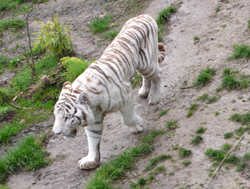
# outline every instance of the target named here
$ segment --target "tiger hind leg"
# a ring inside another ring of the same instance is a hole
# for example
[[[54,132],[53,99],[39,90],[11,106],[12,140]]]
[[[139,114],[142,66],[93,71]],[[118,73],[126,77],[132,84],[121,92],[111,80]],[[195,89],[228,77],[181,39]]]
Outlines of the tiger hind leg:
[[[130,127],[130,131],[132,134],[139,133],[143,131],[142,124],[143,126],[143,119],[135,113],[132,99],[131,99],[128,104],[120,109],[120,111],[122,115],[122,119],[124,124]]]
[[[84,169],[88,170],[89,169],[93,169],[99,166],[100,162],[100,142],[102,130],[102,123],[100,124],[95,124],[84,128],[87,136],[88,144],[89,151],[87,156],[82,158],[78,163],[80,169]]]
[[[151,85],[151,81],[148,79],[144,77],[143,78],[142,85],[138,93],[140,97],[145,98],[147,98],[150,90]]]

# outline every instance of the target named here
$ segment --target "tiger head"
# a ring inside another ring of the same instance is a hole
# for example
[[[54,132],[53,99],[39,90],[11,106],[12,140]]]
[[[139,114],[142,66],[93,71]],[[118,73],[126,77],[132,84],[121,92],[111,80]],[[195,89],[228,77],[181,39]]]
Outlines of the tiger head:
[[[72,88],[72,84],[68,82],[66,82],[63,86],[63,88],[60,94],[59,99],[55,105],[54,109],[55,121],[53,127],[53,132],[56,134],[62,134],[63,136],[70,137],[75,137],[76,135],[77,127],[80,126],[85,126],[89,125],[93,123],[94,117],[89,105],[90,103],[87,94],[82,93],[78,90],[73,90]]]

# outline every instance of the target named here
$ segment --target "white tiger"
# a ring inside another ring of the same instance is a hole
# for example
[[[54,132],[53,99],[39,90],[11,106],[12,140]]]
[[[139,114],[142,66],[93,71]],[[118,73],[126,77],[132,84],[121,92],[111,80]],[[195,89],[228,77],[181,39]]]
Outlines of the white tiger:
[[[165,48],[163,44],[158,44],[157,25],[152,17],[144,14],[129,20],[125,23],[120,33],[106,49],[99,60],[92,63],[72,84],[69,82],[64,83],[59,99],[55,105],[54,111],[55,119],[53,130],[56,135],[61,133],[65,136],[75,136],[74,131],[78,125],[85,126],[86,136],[87,134],[89,152],[87,156],[82,158],[78,164],[81,169],[93,169],[100,165],[100,141],[103,124],[103,119],[106,113],[120,111],[123,119],[123,123],[130,127],[132,133],[142,132],[143,119],[135,113],[133,103],[130,81],[136,69],[143,75],[143,81],[142,86],[139,91],[139,95],[144,98],[148,97],[149,104],[157,104],[160,100],[161,70],[158,63],[163,61],[165,57]]]

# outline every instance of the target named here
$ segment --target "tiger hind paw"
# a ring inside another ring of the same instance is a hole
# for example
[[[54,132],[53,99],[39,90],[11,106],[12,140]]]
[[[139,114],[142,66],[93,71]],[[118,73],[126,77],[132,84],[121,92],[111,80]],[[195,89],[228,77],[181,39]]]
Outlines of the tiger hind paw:
[[[88,161],[86,157],[85,157],[81,159],[78,163],[79,168],[82,169],[86,170],[93,169],[97,168],[99,166],[99,162],[93,161]]]

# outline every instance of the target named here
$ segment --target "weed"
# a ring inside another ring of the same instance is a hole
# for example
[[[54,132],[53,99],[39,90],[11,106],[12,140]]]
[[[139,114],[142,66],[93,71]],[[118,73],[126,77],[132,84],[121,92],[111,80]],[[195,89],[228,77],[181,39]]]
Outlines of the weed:
[[[186,167],[190,165],[191,163],[191,161],[183,161],[182,164]]]
[[[224,139],[227,139],[232,137],[234,133],[232,132],[228,132],[224,134]]]
[[[238,136],[242,136],[246,130],[245,128],[241,127],[237,129],[236,128],[235,132]]]
[[[246,76],[243,77],[241,76],[242,79],[239,78],[238,80],[236,77],[236,75],[231,74],[231,71],[230,74],[224,75],[224,77],[222,81],[222,87],[225,88],[232,90],[233,89],[240,89],[247,88],[249,85],[249,81],[245,80]]]
[[[48,53],[49,52],[56,56],[60,58],[61,57],[66,56],[71,53],[72,53],[74,48],[72,44],[72,39],[70,36],[70,29],[67,22],[63,24],[60,24],[60,20],[58,20],[58,16],[54,17],[53,16],[51,21],[50,19],[47,23],[39,22],[35,22],[40,24],[40,32],[36,32],[36,40],[33,44],[33,51],[36,51],[41,52],[47,49],[48,49]]]
[[[248,45],[234,45],[233,49],[234,47],[233,55],[229,57],[228,56],[228,60],[242,59],[249,60],[250,58],[250,46]]]
[[[156,19],[157,24],[160,25],[161,25],[168,21],[171,15],[177,11],[177,8],[173,6],[171,6],[163,10],[159,13],[157,18]]]
[[[199,135],[195,136],[191,141],[190,144],[196,145],[202,142],[203,141],[203,137]]]
[[[113,15],[112,14],[109,14],[105,15],[105,16],[101,18],[97,18],[92,21],[90,27],[93,34],[104,32],[110,29],[110,21],[113,17]]]
[[[142,77],[141,74],[139,74],[136,70],[135,72],[130,82],[131,82],[131,84],[132,88],[136,88],[135,87],[140,85],[142,81]]]
[[[243,114],[237,114],[239,113],[233,114],[230,118],[231,120],[241,123],[243,125],[249,125],[250,123],[250,112]]]
[[[158,113],[159,117],[163,117],[162,116],[167,114],[169,110],[168,108],[167,110],[162,110],[159,114]]]
[[[106,38],[110,40],[113,40],[119,33],[119,31],[108,31],[100,35],[101,38]]]
[[[215,113],[216,117],[217,116],[221,113],[217,111]]]
[[[200,74],[199,74],[195,80],[194,84],[193,82],[193,87],[198,87],[196,88],[203,86],[204,86],[210,82],[212,78],[213,74],[214,76],[216,72],[215,68],[209,68],[209,66],[205,69],[201,70]]]
[[[146,166],[145,171],[148,171],[154,168],[155,165],[164,160],[170,159],[173,157],[170,155],[162,155],[158,156],[150,160],[150,162],[148,166]]]
[[[19,124],[21,123],[14,122],[14,123],[7,125],[3,127],[1,127],[0,134],[0,144],[3,143],[9,142],[11,137],[16,134],[24,128],[24,124]]]
[[[209,97],[207,93],[205,93],[203,94],[196,99],[199,100],[206,102],[204,101],[208,100],[208,96]]]
[[[208,105],[209,104],[216,102],[218,99],[218,97],[216,96],[214,96],[210,98],[207,100]]]
[[[194,37],[194,41],[198,42],[200,39],[200,37],[196,36]]]
[[[250,28],[250,20],[248,20],[248,28]]]
[[[21,19],[17,18],[10,18],[6,19],[0,20],[0,31],[3,30],[1,31],[8,30],[17,31],[17,30],[25,27],[26,25],[25,21]]]
[[[175,129],[180,126],[177,124],[178,120],[171,120],[173,121],[168,121],[166,125],[168,126],[166,127],[170,130]]]
[[[149,135],[145,135],[141,137],[141,139],[144,144],[148,144],[152,143],[155,137],[159,135],[162,135],[166,132],[163,130],[157,130],[155,129],[154,131],[153,129]]]
[[[143,186],[146,184],[146,179],[142,178],[139,178],[138,181],[138,185]]]
[[[188,118],[193,115],[196,110],[198,109],[199,105],[200,104],[192,104],[191,106],[187,108],[189,110],[186,116]]]
[[[182,158],[184,158],[188,157],[192,154],[191,150],[188,150],[183,148],[179,148],[179,156]]]
[[[217,7],[215,11],[216,11],[216,13],[220,11],[220,7]]]
[[[210,148],[207,150],[206,149],[205,155],[206,155],[211,159],[215,161],[221,162],[224,158],[224,152],[221,150],[214,150]]]

